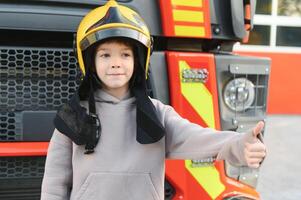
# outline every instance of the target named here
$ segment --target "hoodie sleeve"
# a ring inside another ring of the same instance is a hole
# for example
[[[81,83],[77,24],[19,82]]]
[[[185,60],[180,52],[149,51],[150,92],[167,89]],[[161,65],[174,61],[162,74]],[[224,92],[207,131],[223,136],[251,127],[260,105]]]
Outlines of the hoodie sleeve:
[[[41,200],[66,200],[70,198],[70,192],[72,185],[72,141],[64,135],[60,133],[56,128],[50,141],[46,160],[45,169],[42,185]]]
[[[166,158],[173,159],[197,159],[216,158],[219,160],[226,160],[232,164],[238,166],[247,164],[243,154],[244,144],[252,135],[249,133],[246,134],[229,131],[219,131],[209,128],[205,128],[197,124],[189,122],[188,120],[183,118],[170,106],[164,104],[157,100],[152,100],[157,110],[158,116],[166,130],[166,136],[165,140],[166,148]]]

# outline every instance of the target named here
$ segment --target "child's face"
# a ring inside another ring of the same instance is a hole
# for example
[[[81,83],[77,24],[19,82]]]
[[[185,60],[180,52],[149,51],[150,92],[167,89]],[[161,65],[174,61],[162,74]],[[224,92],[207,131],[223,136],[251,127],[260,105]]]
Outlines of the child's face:
[[[106,42],[99,45],[96,50],[95,62],[96,70],[97,75],[102,82],[104,89],[112,92],[120,90],[128,90],[129,86],[129,81],[133,75],[134,67],[134,55],[133,50],[131,47],[121,43],[112,41],[113,42]]]

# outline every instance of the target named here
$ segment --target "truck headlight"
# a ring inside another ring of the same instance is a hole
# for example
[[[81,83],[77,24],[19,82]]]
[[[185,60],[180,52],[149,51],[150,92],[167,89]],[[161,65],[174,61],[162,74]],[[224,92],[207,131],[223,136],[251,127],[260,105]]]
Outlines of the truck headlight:
[[[223,97],[226,104],[231,110],[240,112],[245,110],[249,108],[252,104],[254,102],[255,96],[255,91],[254,84],[249,80],[245,78],[236,78],[227,83],[227,84],[224,89]]]

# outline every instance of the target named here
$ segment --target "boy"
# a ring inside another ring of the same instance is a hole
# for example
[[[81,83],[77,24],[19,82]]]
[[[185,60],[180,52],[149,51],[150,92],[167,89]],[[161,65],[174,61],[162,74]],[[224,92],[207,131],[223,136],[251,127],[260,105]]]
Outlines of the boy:
[[[151,41],[149,32],[145,24],[138,14],[127,8],[119,5],[114,1],[109,1],[107,4],[90,12],[82,21],[77,31],[77,52],[79,64],[85,76],[78,91],[71,100],[60,109],[55,119],[56,129],[50,142],[42,187],[42,199],[107,200],[164,200],[164,163],[166,158],[179,159],[201,159],[209,157],[215,157],[221,160],[225,159],[234,165],[246,165],[257,168],[265,156],[265,146],[257,137],[264,126],[260,121],[251,133],[239,134],[235,132],[225,131],[219,134],[215,130],[201,127],[182,118],[169,106],[163,104],[159,101],[148,97],[146,93],[146,78],[151,48]]]

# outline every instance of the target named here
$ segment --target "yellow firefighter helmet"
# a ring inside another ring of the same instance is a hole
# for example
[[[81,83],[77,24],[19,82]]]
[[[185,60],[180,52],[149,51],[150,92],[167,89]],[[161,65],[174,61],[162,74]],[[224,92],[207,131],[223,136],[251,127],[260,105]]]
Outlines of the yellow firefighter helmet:
[[[151,38],[150,33],[147,26],[144,21],[136,12],[129,8],[118,4],[115,0],[110,0],[103,6],[97,8],[88,13],[82,20],[78,27],[76,39],[76,50],[78,61],[80,68],[81,72],[85,75],[88,66],[85,66],[83,55],[84,51],[97,42],[107,39],[117,37],[122,37],[131,39],[141,44],[145,47],[144,59],[145,63],[141,63],[145,70],[146,75],[147,73],[151,48]]]

